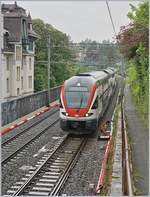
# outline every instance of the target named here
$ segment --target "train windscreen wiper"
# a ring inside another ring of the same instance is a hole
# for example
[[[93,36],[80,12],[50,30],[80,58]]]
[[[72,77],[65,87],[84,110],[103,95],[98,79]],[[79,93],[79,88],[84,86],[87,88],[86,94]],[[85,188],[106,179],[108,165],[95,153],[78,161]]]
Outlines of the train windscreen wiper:
[[[78,113],[81,108],[83,101],[83,93],[80,101],[80,105],[77,111]]]
[[[83,101],[83,93],[80,101],[80,105],[79,110],[81,108]]]

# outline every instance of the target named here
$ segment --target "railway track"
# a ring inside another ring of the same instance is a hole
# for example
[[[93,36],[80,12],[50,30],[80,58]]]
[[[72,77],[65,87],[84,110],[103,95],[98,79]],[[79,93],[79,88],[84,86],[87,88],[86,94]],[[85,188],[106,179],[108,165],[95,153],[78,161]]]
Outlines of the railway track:
[[[38,123],[39,125],[42,121],[47,119],[54,114],[60,110],[58,109],[57,109],[53,111],[45,117],[44,115],[44,117],[40,117],[40,120],[36,119],[38,120],[32,123],[34,124],[29,125],[28,127],[24,129],[20,132],[13,136],[5,140],[3,140],[4,137],[2,137],[2,142],[1,145],[2,147],[5,146],[13,140],[20,136],[21,135],[26,132],[30,129],[37,125]]]
[[[47,196],[52,195],[54,196],[59,194],[60,189],[61,189],[71,170],[75,164],[80,154],[80,153],[84,147],[88,138],[86,137],[77,138],[66,135],[60,140],[58,142],[53,149],[48,151],[37,163],[36,167],[30,170],[29,171],[19,182],[17,182],[8,190],[6,195],[18,196],[22,195],[29,196]]]
[[[2,158],[1,163],[2,167],[4,165],[12,159],[17,156],[17,154],[24,150],[26,148],[32,143],[36,140],[50,128],[56,124],[59,120],[60,119],[56,117],[55,113],[51,114],[53,121],[51,119],[51,123],[47,126],[46,126],[42,129],[36,129],[32,130],[31,127],[26,130],[20,134],[11,139],[6,142],[2,144]]]

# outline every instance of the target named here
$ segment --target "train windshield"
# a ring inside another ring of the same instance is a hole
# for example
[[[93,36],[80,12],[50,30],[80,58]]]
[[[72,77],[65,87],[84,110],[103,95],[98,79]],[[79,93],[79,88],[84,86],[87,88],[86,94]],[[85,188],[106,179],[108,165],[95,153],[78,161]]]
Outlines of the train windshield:
[[[65,93],[66,95],[67,107],[72,108],[86,108],[88,106],[88,102],[90,97],[90,92],[89,92],[87,87],[69,87],[67,91]]]

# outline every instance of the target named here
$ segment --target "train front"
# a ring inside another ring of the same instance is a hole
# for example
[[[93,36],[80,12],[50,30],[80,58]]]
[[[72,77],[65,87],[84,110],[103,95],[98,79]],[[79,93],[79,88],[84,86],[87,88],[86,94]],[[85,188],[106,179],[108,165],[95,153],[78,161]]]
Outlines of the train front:
[[[96,83],[94,78],[90,76],[75,76],[66,81],[65,82],[61,90],[60,101],[60,125],[63,130],[72,133],[89,133],[95,130],[96,130],[97,124],[97,115],[96,110],[91,106],[95,103],[94,102],[96,95]]]

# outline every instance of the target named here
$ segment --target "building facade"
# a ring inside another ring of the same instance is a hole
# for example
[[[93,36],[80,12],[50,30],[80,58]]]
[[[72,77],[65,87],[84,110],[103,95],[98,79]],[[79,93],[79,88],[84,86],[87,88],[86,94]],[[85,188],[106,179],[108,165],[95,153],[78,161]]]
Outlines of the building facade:
[[[1,78],[0,87],[0,100],[2,100],[3,91],[2,93],[3,89],[2,86],[3,88],[2,80],[3,76],[2,72],[3,68],[2,70],[3,60],[3,52],[2,54],[3,48],[3,29],[4,31],[3,26],[3,16],[1,10],[1,1],[0,4],[0,80]]]
[[[32,30],[32,20],[30,14],[28,14],[28,17],[24,8],[18,6],[16,2],[13,4],[2,4],[3,24],[3,38],[2,61],[2,86],[1,97],[5,99],[6,98],[10,98],[30,94],[34,92],[34,63],[35,45],[35,41],[38,37],[36,33]]]

